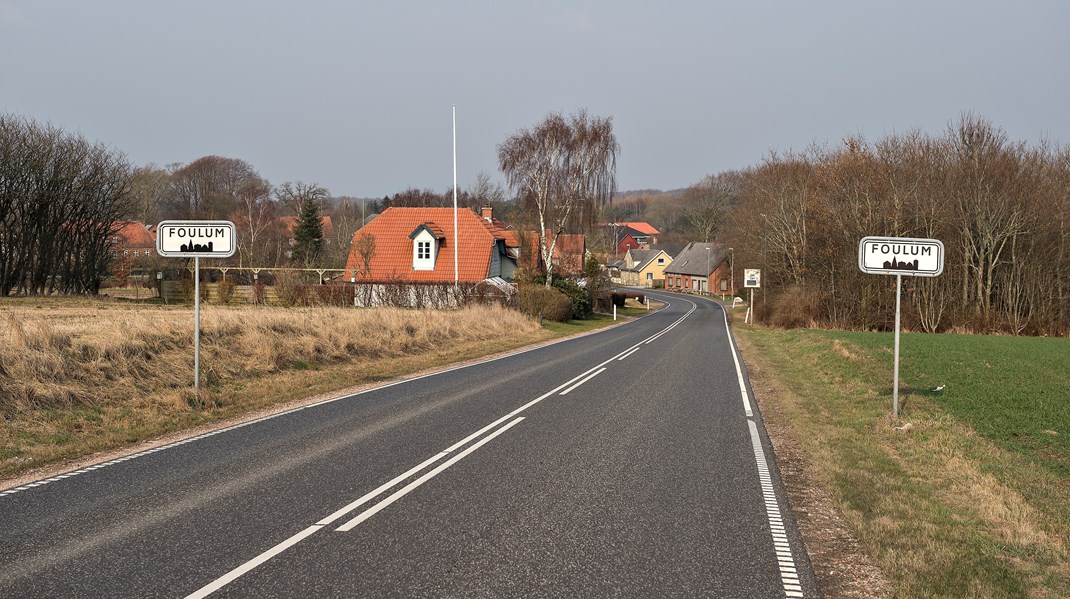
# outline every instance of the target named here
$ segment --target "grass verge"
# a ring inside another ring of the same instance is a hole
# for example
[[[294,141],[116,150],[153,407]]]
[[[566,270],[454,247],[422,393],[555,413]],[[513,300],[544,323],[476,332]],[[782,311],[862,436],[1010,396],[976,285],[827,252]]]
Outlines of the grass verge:
[[[1069,457],[1070,413],[1067,409],[1070,340],[904,334],[901,368],[901,419],[891,420],[892,335],[801,330],[782,331],[737,325],[735,331],[753,380],[772,391],[763,397],[763,417],[788,430],[807,462],[815,483],[828,490],[849,526],[890,581],[894,597],[1070,597],[1070,479],[1065,468]]]
[[[198,396],[192,390],[193,355],[192,310],[188,307],[151,306],[77,298],[22,298],[0,304],[0,478],[12,478],[30,469],[120,447],[316,395],[335,392],[514,349],[536,343],[613,324],[611,319],[572,322],[544,328],[517,312],[496,307],[481,307],[452,311],[386,309],[202,307],[202,390]]]

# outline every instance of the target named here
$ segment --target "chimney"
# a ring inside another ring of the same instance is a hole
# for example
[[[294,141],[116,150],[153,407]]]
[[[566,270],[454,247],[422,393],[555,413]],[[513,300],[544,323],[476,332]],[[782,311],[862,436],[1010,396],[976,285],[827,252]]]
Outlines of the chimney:
[[[485,219],[486,221],[491,222],[492,220],[492,206],[488,205],[483,205],[480,210],[481,210],[481,218]]]

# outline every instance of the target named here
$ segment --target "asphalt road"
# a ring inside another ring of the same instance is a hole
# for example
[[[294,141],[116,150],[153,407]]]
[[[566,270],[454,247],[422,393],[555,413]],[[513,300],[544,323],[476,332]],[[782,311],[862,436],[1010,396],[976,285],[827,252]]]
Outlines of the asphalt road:
[[[745,394],[745,370],[737,370],[722,308],[707,300],[665,294],[669,307],[623,326],[507,357],[396,384],[304,408],[0,494],[0,597],[542,597],[791,597],[820,595],[778,477],[757,406]]]

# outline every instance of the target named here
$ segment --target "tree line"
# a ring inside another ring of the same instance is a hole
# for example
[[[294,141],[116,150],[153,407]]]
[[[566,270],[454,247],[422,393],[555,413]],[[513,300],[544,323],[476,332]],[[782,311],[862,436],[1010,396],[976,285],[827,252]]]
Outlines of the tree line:
[[[1033,144],[1008,140],[1007,133],[978,116],[966,114],[938,137],[917,132],[887,135],[872,143],[859,136],[847,138],[839,148],[813,147],[804,151],[770,155],[763,163],[744,172],[727,174],[719,196],[726,199],[719,241],[733,248],[741,268],[761,268],[765,301],[757,307],[776,323],[858,329],[889,329],[894,315],[895,278],[860,273],[857,257],[858,240],[867,235],[933,238],[944,242],[945,270],[938,278],[904,278],[903,326],[923,331],[965,331],[1052,335],[1070,335],[1070,149],[1045,142]]]
[[[130,187],[133,169],[122,154],[101,144],[90,143],[81,136],[16,116],[0,114],[0,294],[97,293],[108,270],[112,237],[132,211]]]

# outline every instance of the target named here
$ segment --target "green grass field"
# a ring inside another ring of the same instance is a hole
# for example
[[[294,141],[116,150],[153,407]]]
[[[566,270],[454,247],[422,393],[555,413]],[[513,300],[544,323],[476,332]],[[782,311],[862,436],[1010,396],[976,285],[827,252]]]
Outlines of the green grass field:
[[[766,419],[784,423],[799,442],[813,470],[815,480],[830,490],[856,535],[892,582],[894,595],[908,597],[1070,597],[1070,369],[1070,339],[908,334],[902,337],[900,420],[891,419],[892,334],[805,330],[780,331],[737,324],[736,331],[756,384],[770,388],[762,405]]]
[[[1005,450],[1013,452],[1070,479],[1070,340],[1052,338],[982,336],[978,335],[931,335],[917,333],[901,335],[901,394],[905,393],[905,417],[909,418],[912,398],[926,398]],[[841,339],[862,348],[886,369],[890,393],[893,339],[891,334],[825,332],[828,339]]]

